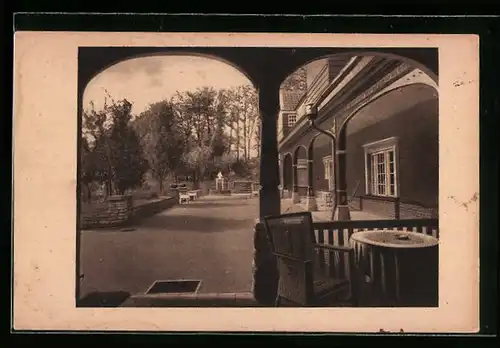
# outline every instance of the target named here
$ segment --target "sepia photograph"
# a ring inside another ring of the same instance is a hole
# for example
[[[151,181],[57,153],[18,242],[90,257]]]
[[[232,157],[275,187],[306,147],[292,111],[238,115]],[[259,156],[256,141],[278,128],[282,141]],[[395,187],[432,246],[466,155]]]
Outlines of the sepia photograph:
[[[462,317],[446,324],[462,330],[474,329],[478,281],[474,261],[478,255],[477,194],[476,162],[462,170],[462,180],[452,180],[464,163],[452,164],[451,160],[477,160],[477,126],[470,112],[477,112],[477,41],[469,36],[413,35],[358,35],[354,45],[350,35],[290,34],[215,34],[211,35],[181,34],[121,34],[51,33],[41,39],[55,45],[72,57],[61,70],[73,72],[69,85],[53,84],[54,92],[72,96],[60,107],[68,109],[64,122],[54,123],[44,139],[61,142],[52,156],[65,152],[59,175],[72,174],[58,182],[65,197],[49,209],[61,208],[56,223],[65,231],[54,234],[64,239],[64,253],[51,259],[53,267],[64,258],[64,299],[75,312],[106,314],[100,310],[112,310],[117,319],[132,307],[148,318],[147,312],[172,315],[186,325],[192,309],[229,310],[225,325],[239,319],[239,329],[252,327],[241,318],[262,312],[274,326],[263,329],[264,319],[257,326],[267,332],[288,327],[308,331],[299,318],[328,313],[323,311],[366,311],[367,315],[346,312],[351,319],[333,324],[339,331],[355,331],[356,323],[370,331],[386,327],[401,328],[419,317],[421,330],[431,332],[441,328],[428,326],[424,317],[447,309],[446,316],[463,309]],[[462,270],[468,285],[458,296],[451,275],[457,268],[452,259],[463,257],[470,265]],[[460,44],[468,49],[465,74],[442,62],[456,57],[453,48]],[[27,33],[20,40],[26,52],[38,33]],[[282,309],[300,311],[276,326]],[[368,321],[383,316],[395,325]],[[23,89],[28,74],[18,76]],[[206,320],[217,321],[219,315],[214,312]],[[449,94],[465,85],[463,94]],[[124,326],[134,330],[132,317]],[[462,210],[462,227],[456,226]],[[54,70],[56,62],[44,60]],[[464,254],[464,244],[473,247]]]
[[[80,97],[79,192],[78,268],[77,303],[83,306],[239,306],[438,306],[438,99],[438,51],[434,48],[385,49],[305,48],[129,48],[81,47],[78,59]]]

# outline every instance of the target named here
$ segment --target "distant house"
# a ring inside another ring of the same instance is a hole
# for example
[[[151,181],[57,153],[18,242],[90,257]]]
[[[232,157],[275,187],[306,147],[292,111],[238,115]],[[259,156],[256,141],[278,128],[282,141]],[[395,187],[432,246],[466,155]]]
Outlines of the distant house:
[[[304,115],[305,104],[315,105],[318,111],[317,122],[322,129],[331,130],[338,138],[342,128],[346,135],[346,163],[344,168],[347,180],[347,195],[351,209],[365,211],[387,218],[427,218],[436,216],[438,207],[439,156],[438,115],[438,89],[435,76],[428,75],[423,67],[417,66],[411,62],[383,56],[368,56],[341,55],[317,61],[307,67],[307,93],[281,91],[282,103],[278,119],[278,133],[282,186],[285,194],[293,198],[295,203],[305,205],[309,210],[326,209],[327,193],[335,189],[335,183],[331,178],[331,171],[335,169],[336,156],[332,156],[332,143],[330,139],[314,130]]]

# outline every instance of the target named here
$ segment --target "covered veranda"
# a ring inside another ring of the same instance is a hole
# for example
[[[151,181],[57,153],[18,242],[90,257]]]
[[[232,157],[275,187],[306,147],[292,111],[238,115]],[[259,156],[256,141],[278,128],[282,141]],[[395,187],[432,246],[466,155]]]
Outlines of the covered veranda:
[[[364,55],[371,53],[375,54],[380,53],[393,55],[416,62],[432,73],[437,74],[437,60],[432,59],[435,53],[432,49],[387,48],[383,49],[329,48],[278,48],[256,47],[87,47],[79,50],[78,85],[78,118],[81,123],[83,95],[85,88],[92,78],[111,65],[127,59],[153,55],[198,55],[226,62],[247,76],[258,92],[261,121],[260,172],[259,214],[254,233],[254,281],[252,303],[256,302],[262,305],[272,305],[275,299],[278,276],[272,255],[268,245],[262,221],[265,216],[281,214],[280,176],[277,134],[277,115],[280,107],[279,90],[281,83],[294,71],[308,63],[324,57],[339,54],[359,52]],[[337,152],[338,174],[338,188],[341,206],[346,197],[345,192],[346,182],[344,153],[341,149]],[[318,231],[360,228],[362,221],[358,221],[356,226],[343,226],[324,223],[316,226]],[[79,258],[77,255],[76,270],[77,298],[79,298]],[[385,221],[373,221],[371,225],[384,226]],[[416,228],[415,222],[407,221],[408,228]],[[79,252],[80,236],[77,232],[77,252]],[[241,295],[241,300],[249,302],[248,296]],[[345,142],[345,137],[340,137],[340,148]],[[237,294],[230,298],[238,299]],[[427,220],[421,224],[429,224]],[[438,226],[424,226],[433,228]]]

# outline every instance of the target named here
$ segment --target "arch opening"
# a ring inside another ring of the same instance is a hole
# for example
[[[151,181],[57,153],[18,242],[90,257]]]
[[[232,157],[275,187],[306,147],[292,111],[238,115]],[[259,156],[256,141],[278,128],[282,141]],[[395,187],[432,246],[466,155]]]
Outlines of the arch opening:
[[[314,195],[319,197],[318,204],[323,206],[319,208],[326,211],[333,203],[334,198],[333,195],[335,188],[335,168],[334,164],[335,160],[335,155],[334,150],[335,144],[331,138],[323,134],[319,133],[312,138],[309,147],[309,157],[312,161],[312,180],[311,185],[314,190]]]
[[[282,151],[302,145],[307,147],[312,164],[312,172],[309,185],[317,196],[320,191],[328,191],[332,186],[326,180],[324,160],[316,146],[326,137],[310,127],[310,120],[306,119],[306,105],[313,105],[318,127],[336,134],[337,141],[326,146],[330,155],[336,147],[332,184],[337,186],[338,203],[344,210],[343,216],[350,219],[346,206],[354,204],[353,210],[358,210],[355,197],[360,196],[372,195],[369,186],[374,185],[369,181],[375,174],[371,174],[363,144],[351,144],[356,135],[362,134],[364,129],[370,129],[372,134],[364,135],[367,145],[370,141],[377,142],[382,134],[381,124],[390,125],[386,127],[387,138],[423,139],[429,146],[428,151],[433,159],[423,163],[426,168],[420,171],[434,178],[421,191],[426,193],[419,196],[413,193],[406,196],[398,194],[404,190],[395,188],[393,194],[387,188],[388,196],[407,201],[414,200],[427,206],[437,206],[437,176],[437,147],[438,77],[431,67],[407,56],[368,50],[339,53],[314,59],[303,66],[284,82],[280,91],[282,98],[286,94],[301,94],[294,106],[279,114],[278,121],[282,131],[278,133],[278,142]],[[402,128],[401,121],[410,114],[417,114],[419,110],[423,114],[419,122],[413,121],[406,124],[408,136]],[[301,84],[294,81],[296,88],[290,88],[290,82],[302,76]],[[422,124],[422,130],[412,129],[412,124]],[[417,178],[406,174],[406,182],[410,182]],[[402,178],[396,185],[409,186]],[[399,125],[395,120],[394,114],[400,114]],[[295,112],[293,122],[289,122],[291,112]],[[416,151],[406,150],[413,156],[417,156]],[[413,147],[418,147],[418,141],[413,140]],[[402,166],[410,167],[408,163],[401,161]],[[399,144],[406,144],[406,139]],[[405,168],[402,173],[409,171]],[[385,103],[378,102],[385,99]]]
[[[383,79],[387,75],[401,70],[400,75],[408,74],[404,81],[399,81],[400,85],[421,83],[431,86],[438,90],[438,76],[431,68],[414,59],[401,55],[366,49],[361,51],[356,50],[326,55],[310,61],[300,67],[293,72],[280,84],[280,111],[278,115],[278,142],[282,141],[292,134],[296,125],[303,124],[307,105],[314,105],[321,110],[326,108],[332,97],[340,100],[336,103],[346,103],[347,97],[342,97],[342,88],[351,83],[359,86],[351,88],[349,93],[355,97],[365,89],[373,87],[376,82]],[[337,93],[338,97],[333,97],[333,93]]]
[[[439,101],[437,90],[432,86],[417,83],[398,87],[385,91],[350,115],[345,120],[339,134],[339,149],[347,152],[346,165],[343,169],[347,178],[347,192],[358,191],[357,196],[367,196],[365,206],[383,216],[390,218],[413,218],[424,217],[431,218],[437,216],[439,189]],[[394,210],[389,202],[396,200]]]
[[[104,69],[87,83],[79,101],[80,133],[79,154],[78,213],[81,226],[77,232],[78,240],[85,238],[85,243],[78,245],[77,275],[85,271],[85,279],[77,281],[77,299],[89,298],[94,288],[98,290],[119,288],[134,294],[141,292],[157,280],[172,278],[171,269],[154,261],[165,256],[164,252],[148,243],[164,247],[170,245],[172,237],[186,245],[202,245],[204,237],[237,230],[253,230],[259,211],[259,202],[257,197],[260,166],[260,122],[257,94],[252,82],[240,71],[218,59],[201,55],[175,53],[138,56],[115,63]],[[195,270],[192,276],[200,278],[202,291],[219,292],[251,291],[251,267],[225,274],[213,283],[203,272],[207,254],[203,258],[195,248],[185,250],[178,260],[170,260],[191,266],[180,272],[185,275]],[[110,245],[100,237],[83,231],[96,228],[113,228],[115,224],[126,223],[132,215],[137,233],[117,237],[126,255],[134,255],[134,263],[124,262],[121,256],[109,252]],[[253,256],[252,243],[241,237],[234,244],[243,251],[237,254],[240,261],[251,265]],[[218,246],[208,251],[209,257],[220,257]],[[107,266],[100,269],[95,260],[106,259]],[[214,265],[213,274],[220,274],[221,265]],[[144,231],[150,231],[153,239],[144,238]],[[128,274],[118,280],[114,277],[115,273]],[[222,176],[222,181],[217,181],[219,172]],[[119,187],[125,182],[126,188]]]
[[[306,62],[299,67],[288,73],[281,84],[281,88],[286,88],[296,80],[303,72],[306,67],[311,67],[315,65],[318,68],[319,63],[329,59],[338,59],[339,63],[347,62],[354,57],[377,57],[406,63],[409,65],[421,70],[437,84],[438,84],[438,76],[431,67],[424,64],[412,58],[399,54],[385,52],[378,50],[362,49],[364,50],[356,50],[339,53],[328,54],[317,57]],[[316,74],[311,74],[310,80],[313,80]],[[307,83],[303,88],[307,90]]]

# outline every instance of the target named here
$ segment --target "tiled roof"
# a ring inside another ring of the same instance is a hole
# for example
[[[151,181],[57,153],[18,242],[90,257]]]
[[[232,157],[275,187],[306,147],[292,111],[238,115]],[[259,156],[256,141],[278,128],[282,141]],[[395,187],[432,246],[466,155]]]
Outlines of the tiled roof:
[[[297,105],[301,98],[305,95],[306,91],[294,91],[280,90],[280,107],[281,111],[293,111],[296,109]]]

